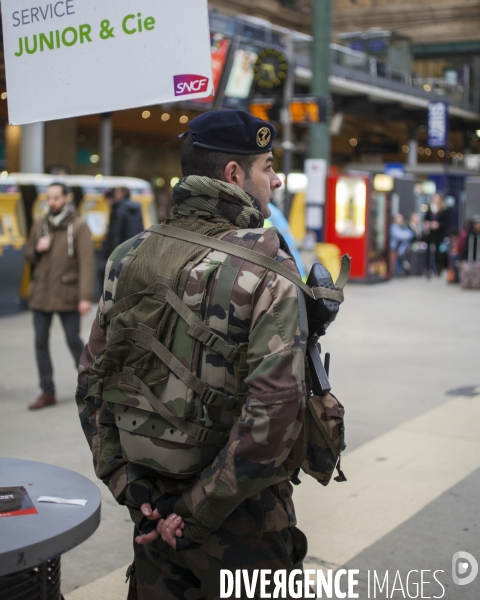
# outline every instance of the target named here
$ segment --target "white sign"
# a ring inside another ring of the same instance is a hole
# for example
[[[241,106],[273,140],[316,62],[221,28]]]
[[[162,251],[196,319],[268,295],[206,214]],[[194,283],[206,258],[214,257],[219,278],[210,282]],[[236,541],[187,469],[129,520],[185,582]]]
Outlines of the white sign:
[[[207,0],[2,0],[4,47],[10,123],[14,125],[106,112],[176,101],[207,97],[212,93],[212,75]]]
[[[325,204],[325,195],[327,171],[327,161],[324,159],[307,159],[305,162],[305,171],[308,179],[307,198],[307,202],[311,204]]]

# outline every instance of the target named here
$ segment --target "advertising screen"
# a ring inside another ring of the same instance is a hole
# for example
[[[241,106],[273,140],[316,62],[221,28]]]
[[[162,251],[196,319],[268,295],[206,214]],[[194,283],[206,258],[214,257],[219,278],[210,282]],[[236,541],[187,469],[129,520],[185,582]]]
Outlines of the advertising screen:
[[[234,57],[225,92],[224,108],[246,109],[254,77],[253,67],[258,55],[258,49],[252,46],[245,46],[236,50]]]
[[[337,235],[344,237],[362,237],[365,233],[365,223],[366,197],[367,191],[364,179],[351,177],[350,178],[340,177],[336,186],[336,197],[335,226]]]

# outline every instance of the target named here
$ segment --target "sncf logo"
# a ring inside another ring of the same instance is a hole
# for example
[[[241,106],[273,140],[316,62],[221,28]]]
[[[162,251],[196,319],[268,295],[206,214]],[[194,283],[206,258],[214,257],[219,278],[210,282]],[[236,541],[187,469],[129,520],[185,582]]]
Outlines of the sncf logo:
[[[175,96],[179,96],[207,91],[209,80],[208,78],[199,75],[185,74],[174,76],[174,86]]]

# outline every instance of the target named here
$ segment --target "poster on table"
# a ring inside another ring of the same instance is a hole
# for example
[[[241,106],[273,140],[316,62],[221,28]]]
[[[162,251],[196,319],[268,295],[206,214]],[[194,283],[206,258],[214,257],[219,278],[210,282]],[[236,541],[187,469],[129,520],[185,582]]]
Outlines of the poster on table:
[[[2,0],[4,47],[10,124],[16,125],[119,110],[170,102],[208,97],[212,92],[212,69],[207,0],[134,0],[59,0],[48,2],[37,0]]]

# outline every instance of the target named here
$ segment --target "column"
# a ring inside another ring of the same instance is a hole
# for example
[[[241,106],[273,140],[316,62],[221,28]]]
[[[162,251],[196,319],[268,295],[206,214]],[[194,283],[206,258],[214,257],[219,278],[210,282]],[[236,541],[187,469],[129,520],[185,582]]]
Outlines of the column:
[[[112,176],[112,160],[113,138],[113,132],[112,113],[105,113],[101,115],[100,140],[100,150],[101,168],[103,176]]]
[[[26,173],[43,173],[44,169],[45,123],[39,122],[22,126],[21,142],[20,149],[20,171]]]

